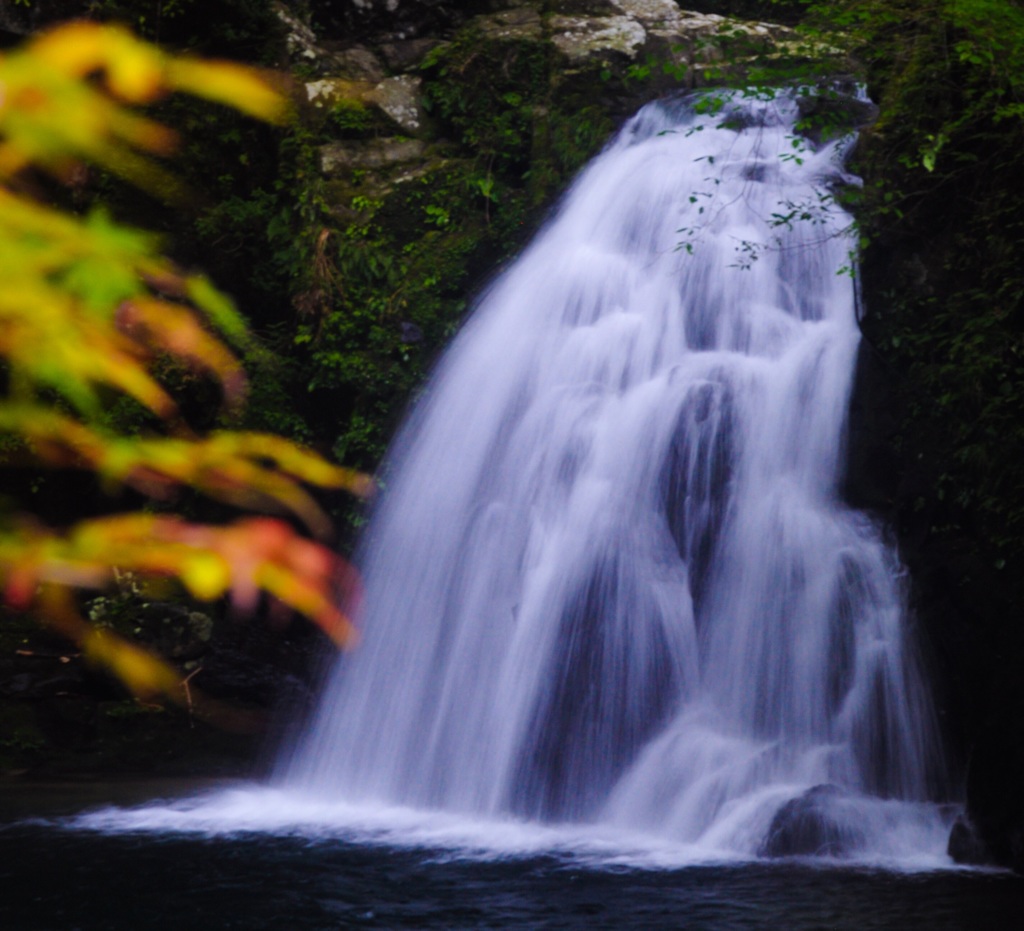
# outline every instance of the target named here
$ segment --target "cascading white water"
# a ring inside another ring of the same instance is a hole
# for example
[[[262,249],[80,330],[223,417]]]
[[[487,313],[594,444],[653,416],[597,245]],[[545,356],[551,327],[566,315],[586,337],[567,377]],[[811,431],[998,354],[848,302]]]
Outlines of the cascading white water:
[[[312,726],[278,774],[281,786],[318,797],[381,801],[460,812],[620,825],[740,854],[881,849],[910,824],[933,816],[925,805],[935,748],[931,712],[904,633],[899,567],[870,521],[840,500],[845,422],[858,339],[849,259],[848,215],[826,196],[832,186],[850,182],[841,165],[852,137],[794,148],[795,97],[781,94],[770,100],[736,98],[714,117],[677,103],[646,106],[581,176],[546,229],[488,292],[444,359],[393,450],[388,486],[358,558],[366,589],[363,645],[339,663]]]

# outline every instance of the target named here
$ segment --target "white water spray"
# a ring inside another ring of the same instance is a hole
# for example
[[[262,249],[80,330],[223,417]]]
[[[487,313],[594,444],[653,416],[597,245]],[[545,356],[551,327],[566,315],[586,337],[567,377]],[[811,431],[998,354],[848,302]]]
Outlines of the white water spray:
[[[679,103],[646,106],[581,176],[550,223],[512,268],[494,284],[443,360],[393,451],[388,487],[358,559],[366,583],[365,643],[338,665],[311,729],[279,773],[278,785],[311,798],[425,807],[481,816],[603,823],[732,853],[895,851],[917,828],[936,838],[937,810],[924,805],[935,748],[931,712],[905,636],[898,566],[869,520],[839,498],[847,410],[858,340],[848,256],[850,218],[827,193],[850,179],[841,166],[851,138],[793,146],[796,101],[781,95],[770,101],[736,100],[717,116],[698,116]]]

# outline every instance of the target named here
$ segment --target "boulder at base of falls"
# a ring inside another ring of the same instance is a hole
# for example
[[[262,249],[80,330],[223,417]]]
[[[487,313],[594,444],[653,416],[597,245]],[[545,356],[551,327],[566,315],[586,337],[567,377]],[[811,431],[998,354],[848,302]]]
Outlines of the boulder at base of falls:
[[[776,813],[758,852],[763,857],[809,856],[843,856],[859,845],[863,838],[858,830],[841,818],[837,809],[847,797],[843,790],[833,785],[823,784],[812,788],[782,805]]]
[[[962,814],[956,820],[951,830],[947,848],[947,853],[955,863],[967,865],[993,865],[994,861],[988,848],[971,820]]]

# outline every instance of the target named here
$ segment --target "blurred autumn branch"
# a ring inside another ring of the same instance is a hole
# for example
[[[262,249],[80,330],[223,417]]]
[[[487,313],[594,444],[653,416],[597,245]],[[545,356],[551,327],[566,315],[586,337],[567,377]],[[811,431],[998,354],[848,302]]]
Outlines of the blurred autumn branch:
[[[173,152],[175,134],[134,109],[178,90],[223,103],[268,121],[284,118],[284,100],[256,73],[231,63],[195,60],[167,54],[118,28],[82,22],[61,26],[0,58],[0,423],[5,446],[41,465],[93,471],[108,488],[128,487],[159,501],[183,487],[236,507],[290,516],[323,541],[331,526],[304,484],[366,494],[370,481],[274,435],[237,432],[195,435],[154,369],[170,360],[217,381],[226,409],[238,408],[246,394],[246,379],[236,353],[250,345],[244,322],[231,303],[204,276],[183,272],[160,253],[156,237],[118,225],[100,208],[80,216],[48,206],[33,179],[38,171],[66,181],[87,161],[163,197],[181,193],[177,181],[151,158]],[[244,517],[229,525],[196,524],[163,512],[120,513],[61,528],[48,527],[18,506],[0,507],[0,581],[5,601],[78,641],[86,655],[105,665],[137,694],[163,692],[180,700],[179,675],[139,647],[90,626],[77,611],[74,589],[106,587],[120,571],[177,579],[195,597],[209,601],[228,594],[241,608],[252,608],[262,592],[313,619],[339,644],[351,635],[350,621],[339,610],[333,587],[345,569],[327,546],[302,536],[280,517]],[[103,414],[113,398],[128,396],[163,424],[153,435],[126,435],[107,427]]]

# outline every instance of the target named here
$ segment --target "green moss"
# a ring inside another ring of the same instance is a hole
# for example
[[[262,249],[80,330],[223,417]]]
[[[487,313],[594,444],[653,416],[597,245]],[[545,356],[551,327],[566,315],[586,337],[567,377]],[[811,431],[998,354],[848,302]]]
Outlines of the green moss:
[[[375,126],[374,114],[362,103],[352,100],[338,100],[329,109],[326,117],[329,130],[340,138],[362,135],[372,130]]]

